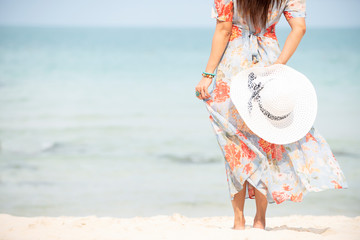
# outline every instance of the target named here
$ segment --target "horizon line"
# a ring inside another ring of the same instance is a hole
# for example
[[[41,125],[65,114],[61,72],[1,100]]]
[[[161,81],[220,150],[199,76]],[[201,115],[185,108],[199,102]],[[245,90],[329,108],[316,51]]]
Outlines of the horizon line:
[[[177,28],[175,29],[184,28],[190,29],[207,28],[211,28],[209,29],[215,28],[215,23],[214,26],[202,25],[193,26],[185,25],[101,25],[73,24],[6,24],[0,23],[0,27],[52,27],[56,28],[57,27],[62,28],[60,27],[69,28]],[[339,26],[341,25],[337,26],[307,26],[307,29],[325,29],[323,28],[330,29],[337,29],[341,28],[346,29],[360,29],[360,26],[354,25]],[[275,27],[279,28],[277,29],[291,29],[290,26],[279,25]]]

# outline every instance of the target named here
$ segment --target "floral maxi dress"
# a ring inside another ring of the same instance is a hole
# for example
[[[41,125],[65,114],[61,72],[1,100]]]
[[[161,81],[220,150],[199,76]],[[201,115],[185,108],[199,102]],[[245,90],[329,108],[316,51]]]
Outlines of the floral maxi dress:
[[[244,182],[248,181],[246,198],[254,199],[254,187],[266,196],[268,203],[275,203],[279,204],[287,200],[298,202],[302,201],[304,195],[308,192],[315,192],[331,189],[349,188],[343,173],[328,144],[314,127],[301,139],[290,144],[280,145],[270,143],[260,138],[248,128],[234,106],[230,98],[230,83],[233,76],[243,69],[255,66],[267,66],[273,64],[280,54],[280,47],[275,32],[275,26],[283,13],[287,20],[298,17],[305,17],[305,0],[287,0],[279,6],[275,5],[268,15],[268,22],[266,28],[255,30],[252,26],[247,24],[237,11],[236,0],[215,0],[212,10],[212,17],[222,21],[232,21],[232,32],[229,41],[217,68],[213,86],[210,90],[211,97],[203,100],[210,115],[209,118],[225,160],[225,167],[231,201],[236,193],[242,190]]]

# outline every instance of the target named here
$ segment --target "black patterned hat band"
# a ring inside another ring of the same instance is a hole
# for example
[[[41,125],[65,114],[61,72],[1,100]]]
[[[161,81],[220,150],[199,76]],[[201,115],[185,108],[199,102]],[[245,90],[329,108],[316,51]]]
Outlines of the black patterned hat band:
[[[282,120],[289,117],[295,106],[296,98],[296,90],[293,88],[291,92],[288,88],[283,88],[280,81],[271,81],[275,78],[266,79],[264,83],[260,81],[256,82],[256,76],[253,71],[248,74],[248,87],[251,92],[251,95],[248,104],[248,110],[250,115],[253,107],[253,102],[257,102],[259,108],[264,115],[271,120],[278,121]]]

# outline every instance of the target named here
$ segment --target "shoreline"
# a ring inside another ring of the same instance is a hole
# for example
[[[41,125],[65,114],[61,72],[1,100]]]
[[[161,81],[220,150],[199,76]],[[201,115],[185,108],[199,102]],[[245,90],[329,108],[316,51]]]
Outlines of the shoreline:
[[[253,217],[245,216],[246,222],[245,230],[232,230],[233,216],[199,217],[187,217],[177,213],[171,215],[158,215],[150,217],[141,217],[123,218],[88,216],[80,217],[63,216],[55,217],[47,217],[43,216],[35,217],[23,217],[6,214],[0,214],[0,240],[20,240],[32,239],[43,240],[47,239],[66,240],[79,240],[84,239],[88,240],[137,239],[228,239],[265,239],[269,240],[290,239],[338,239],[340,238],[349,240],[360,238],[360,216],[354,217],[340,216],[342,215],[332,216],[294,215],[275,217],[270,217],[266,218],[266,230],[252,228]]]

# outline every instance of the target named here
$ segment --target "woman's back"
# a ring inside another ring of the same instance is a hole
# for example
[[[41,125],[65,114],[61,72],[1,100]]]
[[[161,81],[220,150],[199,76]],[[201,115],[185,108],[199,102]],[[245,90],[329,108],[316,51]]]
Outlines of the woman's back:
[[[266,27],[262,29],[256,31],[255,27],[250,24],[251,21],[241,14],[238,10],[237,1],[235,0],[215,0],[213,5],[212,12],[211,16],[220,20],[221,21],[232,21],[233,24],[243,30],[248,30],[254,34],[259,34],[264,33],[270,28],[274,28],[279,21],[282,14],[283,14],[287,20],[296,17],[305,17],[306,1],[304,0],[285,0],[280,3],[280,5],[274,5],[271,10],[268,14]]]
[[[228,45],[219,64],[219,70],[224,69],[223,65],[232,66],[233,68],[232,74],[241,70],[241,69],[256,66],[267,66],[273,64],[278,58],[281,51],[275,32],[275,26],[283,13],[288,21],[292,18],[305,17],[305,0],[285,0],[281,1],[280,5],[274,5],[272,9],[268,14],[267,22],[265,27],[256,31],[254,26],[252,26],[250,19],[247,19],[238,12],[237,0],[215,0],[212,9],[212,17],[220,21],[232,22],[232,30]],[[230,75],[226,78],[231,79]]]

